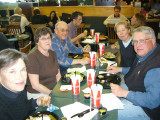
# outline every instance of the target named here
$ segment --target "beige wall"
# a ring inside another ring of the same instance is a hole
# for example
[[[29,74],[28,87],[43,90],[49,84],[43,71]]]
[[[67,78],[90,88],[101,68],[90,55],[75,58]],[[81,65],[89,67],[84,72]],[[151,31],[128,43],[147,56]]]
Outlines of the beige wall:
[[[54,10],[59,13],[58,14],[60,17],[62,14],[63,13],[70,13],[70,14],[75,11],[79,11],[83,13],[85,15],[83,16],[88,16],[103,17],[107,17],[112,14],[113,14],[114,6],[47,6],[45,7],[39,7],[40,11],[41,9],[41,14],[45,14],[45,15],[49,16],[50,12],[53,10]],[[140,9],[142,8],[135,8],[132,6],[128,5],[126,6],[122,6],[122,8],[121,13],[127,17],[129,18],[133,16],[135,13],[140,12]],[[33,8],[32,9],[33,11]]]

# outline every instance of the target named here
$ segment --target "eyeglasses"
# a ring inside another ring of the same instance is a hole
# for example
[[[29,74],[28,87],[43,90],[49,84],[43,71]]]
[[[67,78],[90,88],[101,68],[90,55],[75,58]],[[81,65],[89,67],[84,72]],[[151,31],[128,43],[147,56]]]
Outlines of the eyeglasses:
[[[50,40],[52,38],[50,37],[46,37],[48,38],[43,37],[38,40]]]
[[[132,40],[132,45],[134,45],[139,44],[137,43],[143,44],[147,41],[145,40],[151,40],[151,38],[147,38],[149,39],[144,39],[136,40]]]
[[[69,30],[67,29],[60,29],[61,32],[67,32],[68,34]]]

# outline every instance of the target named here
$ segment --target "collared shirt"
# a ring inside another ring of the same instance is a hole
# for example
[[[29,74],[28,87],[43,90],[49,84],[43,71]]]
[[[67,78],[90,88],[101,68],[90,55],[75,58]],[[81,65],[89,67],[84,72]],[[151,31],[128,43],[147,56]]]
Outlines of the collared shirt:
[[[156,108],[159,104],[160,106],[160,88],[159,90],[160,82],[160,68],[156,68],[149,70],[146,75],[144,79],[144,85],[146,89],[146,92],[142,93],[144,92],[139,92],[129,91],[129,92],[126,98],[134,104],[139,106],[146,107],[151,109]],[[147,59],[153,52],[156,48],[157,46],[151,50],[146,56],[142,57],[141,57],[137,55],[138,59],[139,57],[138,63],[143,61]],[[122,68],[122,73],[125,74],[129,71],[130,68]],[[148,104],[149,103],[151,104]]]
[[[73,44],[70,40],[68,36],[63,42],[59,39],[59,38],[56,33],[52,34],[54,35],[54,38],[52,40],[52,48],[56,51],[58,58],[58,64],[62,66],[67,67],[70,65],[71,65],[71,64],[73,60],[72,58],[68,58],[68,54],[71,53],[79,54],[82,53],[82,47],[77,47],[74,45]]]
[[[126,42],[122,41],[123,44],[125,48],[129,45],[132,40],[132,36],[128,42]]]
[[[72,39],[76,37],[77,37],[77,31],[78,27],[76,27],[73,23],[73,21],[71,21],[68,25],[68,27],[69,31],[68,36]]]

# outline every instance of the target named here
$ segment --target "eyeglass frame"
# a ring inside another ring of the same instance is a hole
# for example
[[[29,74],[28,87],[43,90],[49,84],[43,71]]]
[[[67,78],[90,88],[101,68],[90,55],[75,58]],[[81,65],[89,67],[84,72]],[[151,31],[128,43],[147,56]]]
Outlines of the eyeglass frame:
[[[39,40],[49,40],[53,38],[50,37],[44,38],[42,36],[42,39],[39,38]]]
[[[132,40],[132,45],[133,45],[136,44],[135,45],[139,43],[142,44],[146,43],[146,40],[152,40],[152,38],[147,38],[149,39],[144,39],[136,40]],[[137,43],[135,43],[135,42],[136,42]]]

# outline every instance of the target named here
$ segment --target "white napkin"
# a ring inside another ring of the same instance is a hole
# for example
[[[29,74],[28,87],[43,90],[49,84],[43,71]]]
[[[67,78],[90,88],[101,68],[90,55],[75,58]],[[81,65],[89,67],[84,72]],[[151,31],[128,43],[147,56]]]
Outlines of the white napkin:
[[[124,104],[119,100],[120,99],[113,94],[111,93],[107,94],[102,94],[101,99],[101,103],[103,107],[107,108],[107,111],[110,111],[116,109],[124,109]]]
[[[95,41],[95,39],[85,39],[85,40],[81,42],[83,43],[94,43]]]
[[[84,93],[91,93],[91,89],[88,87],[82,90]]]
[[[60,90],[64,90],[69,89],[67,90],[72,90],[72,85],[61,85]]]
[[[64,106],[60,108],[63,114],[63,116],[67,117],[67,120],[89,120],[93,118],[98,112],[98,111],[99,110],[95,109],[92,111],[86,114],[84,114],[84,116],[80,118],[78,116],[71,118],[71,116],[76,115],[74,114],[80,113],[88,109],[90,109],[90,107],[79,102],[75,102],[75,103]]]
[[[86,66],[82,66],[81,68],[69,68],[67,69],[67,73],[72,72],[79,71],[80,73],[85,72],[86,72]]]

